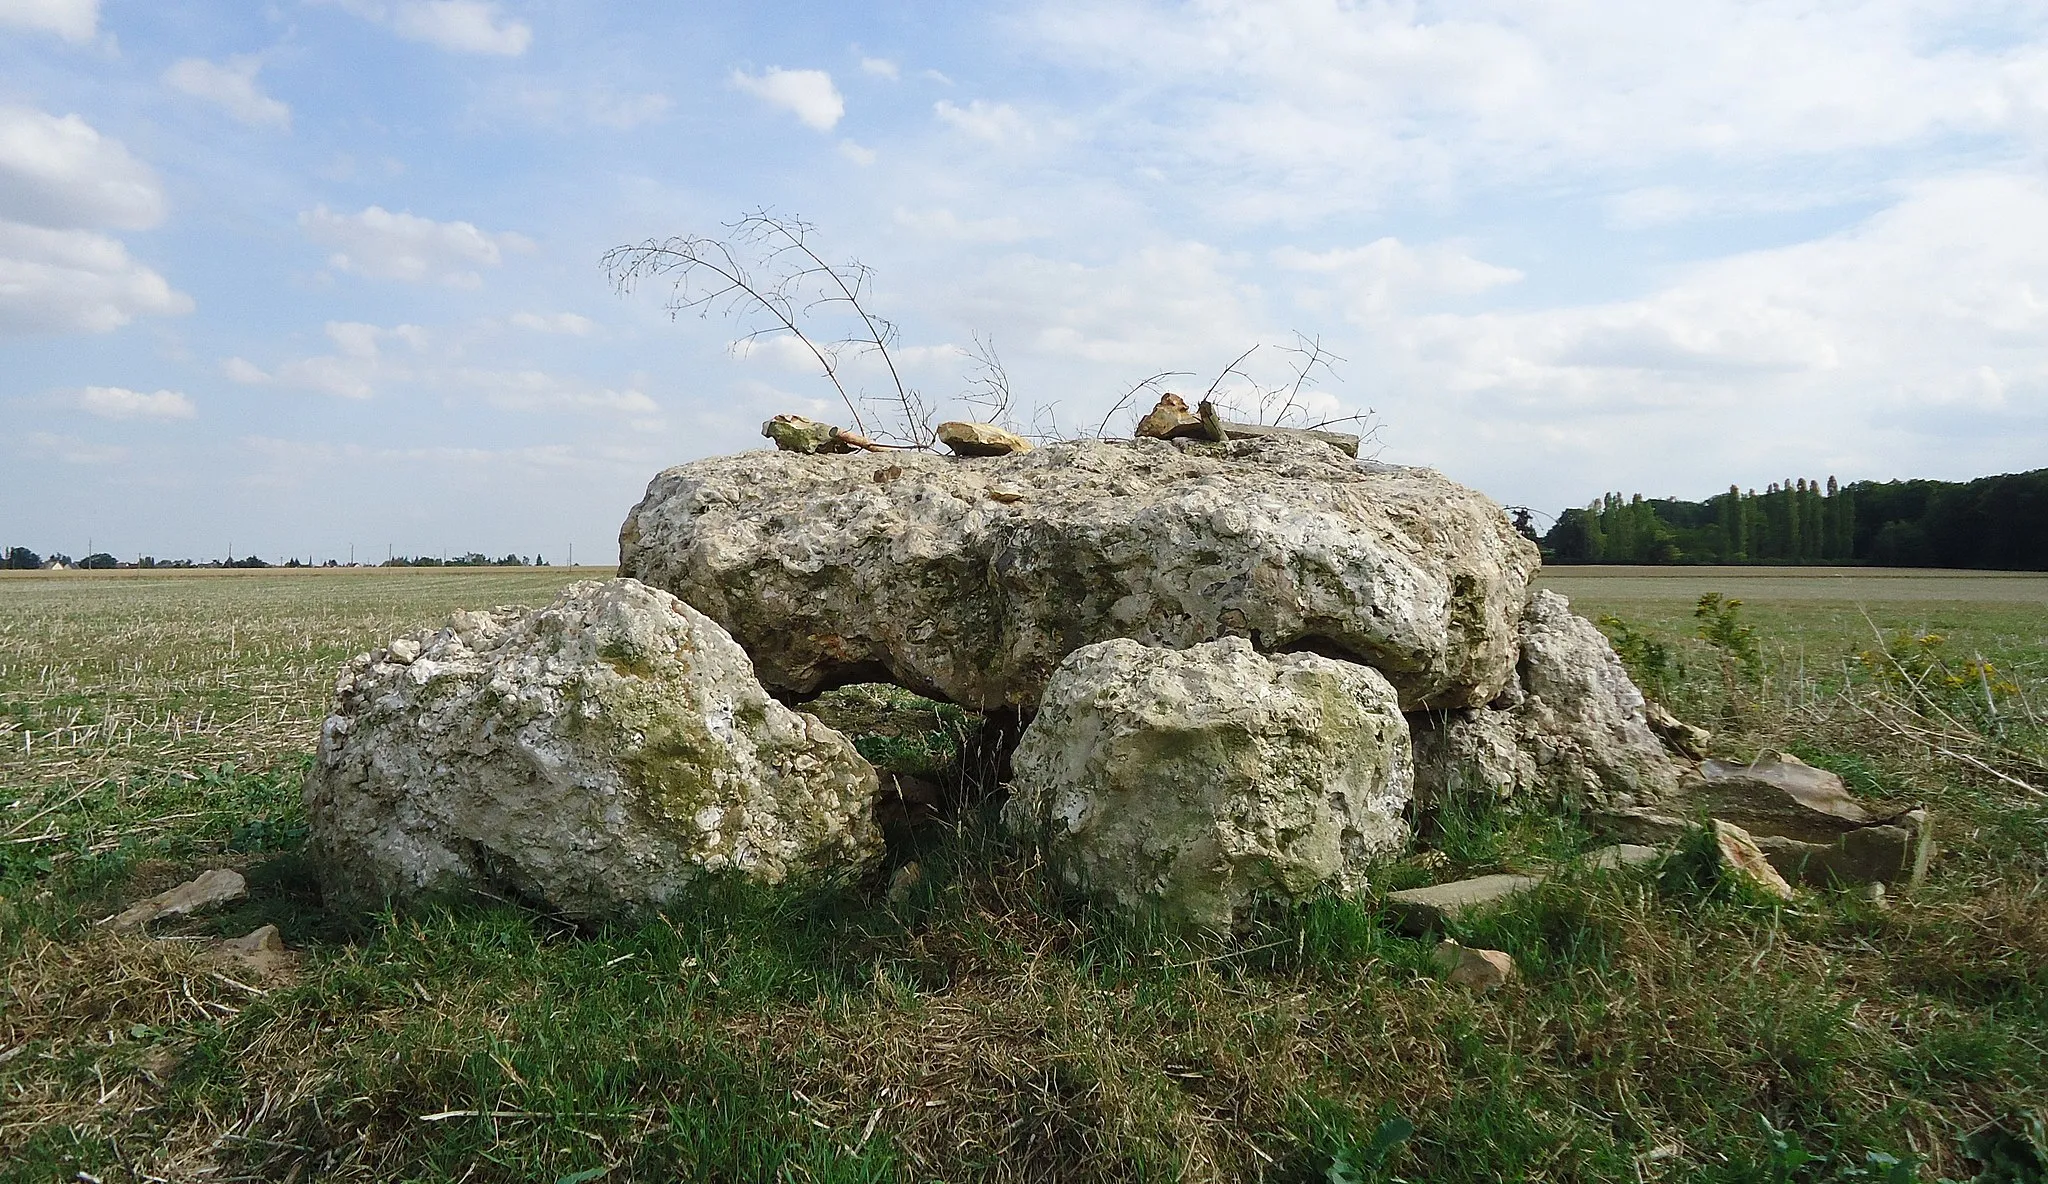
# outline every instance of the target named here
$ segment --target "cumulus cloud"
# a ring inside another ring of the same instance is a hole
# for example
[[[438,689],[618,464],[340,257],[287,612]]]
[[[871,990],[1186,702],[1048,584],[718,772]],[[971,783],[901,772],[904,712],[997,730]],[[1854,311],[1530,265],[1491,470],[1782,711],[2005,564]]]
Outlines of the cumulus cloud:
[[[236,56],[220,65],[200,58],[186,58],[175,63],[164,74],[165,83],[180,92],[213,103],[241,122],[255,126],[267,126],[288,130],[291,124],[291,111],[288,104],[262,93],[255,80],[262,62],[255,56]]]
[[[160,223],[164,212],[161,190],[152,170],[135,159],[119,141],[104,136],[78,115],[54,116],[33,109],[0,106],[0,218],[46,227],[144,229]]]
[[[1021,253],[995,261],[960,298],[961,313],[970,324],[1005,326],[1006,340],[1056,361],[1106,364],[1141,378],[1144,372],[1223,363],[1241,348],[1270,336],[1260,330],[1257,293],[1230,275],[1218,250],[1196,241],[1143,248],[1097,266]]]
[[[499,4],[485,0],[401,0],[395,3],[384,3],[379,0],[334,0],[339,6],[360,17],[384,25],[403,38],[428,44],[451,52],[480,55],[519,56],[529,48],[532,40],[532,28],[524,22],[504,15]]]
[[[471,288],[482,284],[476,267],[498,267],[507,251],[530,250],[531,241],[514,233],[489,233],[466,221],[439,222],[405,212],[392,212],[373,205],[354,215],[334,213],[322,205],[300,215],[300,225],[313,240],[337,249],[328,262],[336,270],[373,277]]]
[[[146,419],[155,420],[189,419],[196,417],[197,411],[191,400],[183,393],[166,390],[146,393],[118,387],[88,386],[74,393],[67,401],[77,409],[100,418],[118,420]]]
[[[938,101],[934,107],[935,113],[941,120],[973,137],[995,143],[1028,141],[1031,137],[1031,129],[1027,120],[1010,104],[993,104],[977,98],[964,107],[945,100]]]
[[[2048,181],[1974,173],[1918,184],[1896,204],[1837,234],[1689,265],[1641,298],[1524,311],[1419,315],[1380,323],[1370,340],[1376,364],[1402,377],[1399,385],[1433,394],[1402,406],[1401,413],[1479,451],[1474,424],[1502,432],[1489,463],[1522,463],[1662,492],[1704,493],[1734,478],[1749,483],[1796,472],[1839,471],[1846,477],[1988,472],[2037,464],[2048,435],[2048,205]],[[1980,233],[1984,225],[2008,228],[1996,238]]]
[[[818,131],[830,131],[844,115],[844,102],[829,73],[818,70],[790,70],[772,68],[757,76],[736,69],[731,76],[732,85],[775,106],[790,111],[804,124]]]
[[[893,81],[898,80],[900,76],[899,68],[895,62],[888,59],[872,57],[862,57],[860,64],[862,71],[869,75]]]
[[[855,164],[864,167],[872,165],[877,158],[877,152],[850,139],[842,139],[837,147],[841,156]]]
[[[88,42],[96,35],[99,0],[0,0],[0,24],[49,32],[74,42]]]
[[[1956,5],[1827,5],[1796,9],[1714,0],[1679,6],[1586,5],[1582,0],[1478,0],[1447,16],[1413,4],[1215,0],[1192,6],[1152,0],[1051,0],[1029,23],[1054,56],[1098,73],[1119,101],[1099,101],[1098,136],[1176,177],[1227,178],[1217,196],[1239,214],[1298,217],[1459,186],[1493,187],[1564,175],[1579,184],[1608,175],[1634,188],[1642,170],[1683,160],[1727,167],[1920,145],[1933,135],[2039,134],[2047,97],[2038,24],[2015,8],[1989,15]]]
[[[0,221],[0,336],[84,332],[102,333],[117,329],[139,316],[187,314],[194,307],[190,297],[173,289],[163,275],[133,259],[119,240],[86,230],[60,230]]]

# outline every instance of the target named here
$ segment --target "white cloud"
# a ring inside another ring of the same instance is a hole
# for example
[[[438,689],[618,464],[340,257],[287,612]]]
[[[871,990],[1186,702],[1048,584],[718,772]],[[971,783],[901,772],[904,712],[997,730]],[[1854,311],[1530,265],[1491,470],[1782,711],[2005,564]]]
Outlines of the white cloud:
[[[898,80],[900,76],[899,67],[893,60],[871,57],[863,57],[859,63],[863,73],[893,81]]]
[[[850,139],[842,139],[837,147],[841,156],[858,165],[865,167],[873,164],[877,158],[877,153],[872,149],[865,147]]]
[[[532,40],[532,28],[524,22],[504,16],[499,4],[486,0],[398,0],[394,4],[375,0],[329,0],[357,16],[385,26],[403,38],[422,42],[450,52],[484,55],[519,56],[529,48]]]
[[[392,212],[373,205],[354,215],[337,214],[322,205],[300,215],[300,224],[314,240],[338,249],[328,260],[337,270],[373,277],[415,282],[433,282],[459,287],[476,287],[482,282],[476,267],[500,265],[505,252],[532,249],[531,241],[513,233],[489,233],[465,221],[438,222],[406,212]]]
[[[844,101],[828,73],[818,70],[790,70],[771,68],[757,77],[736,69],[730,77],[733,85],[775,106],[783,108],[796,115],[800,121],[818,131],[830,131],[844,115]]]
[[[51,32],[71,41],[85,43],[96,35],[99,0],[0,0],[0,24]]]
[[[530,331],[547,334],[563,334],[580,337],[589,335],[595,329],[595,323],[588,318],[575,313],[538,314],[527,312],[515,313],[509,318],[512,325]]]
[[[1726,484],[1837,470],[1846,477],[1985,472],[2036,465],[2048,443],[2048,181],[1980,173],[1922,183],[1892,207],[1843,232],[1790,246],[1753,251],[1685,267],[1642,298],[1530,311],[1398,318],[1379,324],[1371,340],[1376,367],[1400,376],[1398,386],[1436,393],[1402,410],[1460,448],[1478,448],[1472,424],[1503,433],[1488,464],[1525,463],[1559,472],[1595,474],[1586,484],[1701,493]]]
[[[1291,247],[1274,252],[1274,262],[1289,270],[1327,275],[1344,297],[1350,317],[1365,321],[1446,296],[1470,296],[1522,280],[1522,272],[1484,262],[1454,247],[1440,244],[1417,248],[1387,236],[1362,247],[1313,252]]]
[[[66,463],[81,465],[101,465],[117,463],[127,458],[128,450],[122,447],[98,444],[75,437],[42,432],[29,434],[27,441],[32,451],[52,456]]]
[[[288,104],[262,93],[255,81],[261,66],[260,58],[252,56],[230,57],[224,65],[197,58],[181,59],[164,73],[164,81],[175,90],[216,104],[237,120],[255,126],[268,126],[288,130],[291,124],[291,111]]]
[[[160,223],[164,212],[161,190],[152,171],[131,156],[120,142],[104,136],[76,114],[58,117],[28,108],[0,107],[0,218],[59,229],[102,228],[144,229]]]
[[[996,143],[1028,141],[1032,138],[1031,128],[1027,120],[1010,104],[992,104],[976,98],[964,108],[945,99],[934,105],[935,114],[945,122],[974,137]]]
[[[449,372],[445,378],[491,406],[510,411],[580,411],[645,416],[659,415],[660,407],[642,391],[597,388],[536,369],[522,370],[497,370],[466,368]]]
[[[1965,5],[1898,2],[1784,7],[1718,0],[1682,5],[1587,4],[1584,0],[1479,0],[1448,10],[1395,2],[1212,0],[1191,6],[1140,0],[1056,0],[1041,7],[1032,25],[1052,56],[1096,70],[1113,94],[1093,101],[1102,146],[1128,152],[1177,178],[1204,177],[1232,213],[1291,218],[1373,205],[1395,195],[1505,186],[1561,176],[1580,186],[1606,179],[1634,189],[1644,170],[1683,161],[1713,170],[1926,144],[1931,136],[1994,133],[2039,137],[2047,104],[2038,22],[2019,7],[1988,13]]]
[[[141,419],[165,420],[194,418],[197,413],[192,401],[183,393],[166,390],[146,393],[118,387],[88,386],[72,394],[67,401],[77,409],[101,418],[118,420]]]
[[[131,259],[124,245],[114,238],[84,230],[60,230],[0,221],[0,337],[45,333],[108,332],[127,324],[138,315],[171,315],[187,313],[194,307],[190,297],[173,289],[163,275]]]
[[[664,119],[673,107],[673,101],[663,93],[622,94],[603,87],[583,86],[568,90],[528,85],[520,85],[489,106],[515,108],[546,127],[581,123],[622,131],[629,130]]]
[[[231,380],[246,385],[254,385],[266,383],[271,380],[271,376],[259,367],[243,358],[238,356],[229,358],[222,363],[222,373]]]

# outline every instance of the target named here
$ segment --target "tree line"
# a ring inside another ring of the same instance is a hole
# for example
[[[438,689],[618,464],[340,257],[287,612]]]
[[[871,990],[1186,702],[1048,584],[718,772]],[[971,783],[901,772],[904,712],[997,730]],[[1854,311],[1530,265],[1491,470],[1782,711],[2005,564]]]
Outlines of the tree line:
[[[1541,540],[1547,560],[1558,563],[1663,564],[1865,564],[1881,566],[2048,570],[2048,468],[1963,482],[1920,480],[1839,484],[1831,475],[1824,483],[1803,477],[1770,484],[1763,493],[1735,487],[1702,501],[1608,494],[1585,507],[1565,510]]]
[[[317,564],[312,557],[301,559],[295,557],[272,563],[253,555],[238,559],[195,561],[188,559],[160,559],[145,555],[133,561],[123,560],[104,552],[97,552],[77,561],[62,553],[54,553],[47,558],[25,547],[13,546],[0,551],[0,569],[29,570],[51,567],[90,569],[233,568],[378,566],[383,567],[494,567],[549,566],[539,553],[529,558],[514,554],[491,558],[480,552],[469,552],[453,557],[393,557],[376,564],[345,563],[333,558]]]

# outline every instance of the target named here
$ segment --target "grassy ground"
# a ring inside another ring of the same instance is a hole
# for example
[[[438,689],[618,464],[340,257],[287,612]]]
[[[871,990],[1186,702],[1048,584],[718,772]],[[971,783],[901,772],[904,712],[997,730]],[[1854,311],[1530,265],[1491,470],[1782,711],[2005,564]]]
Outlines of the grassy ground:
[[[1827,894],[1777,908],[1673,867],[1569,877],[1458,935],[1515,953],[1520,981],[1476,999],[1428,973],[1429,942],[1396,935],[1371,898],[1325,902],[1224,943],[1193,943],[1119,924],[1058,899],[972,815],[909,840],[925,880],[893,906],[876,881],[775,898],[721,885],[664,915],[586,933],[489,901],[377,916],[324,911],[302,862],[298,785],[337,666],[350,654],[461,607],[542,601],[574,573],[547,571],[19,575],[0,577],[0,1180],[654,1180],[1810,1180],[1971,1177],[1968,1133],[2048,1107],[2048,846],[2038,769],[2048,656],[2048,580],[1785,572],[1548,573],[1588,616],[1611,615],[1664,653],[1665,696],[1737,756],[1779,744],[1844,772],[1859,793],[1932,802],[1944,847],[1929,885],[1885,909]],[[1388,866],[1382,883],[1553,863],[1592,841],[1569,817],[1440,819],[1427,840],[1447,867]],[[922,776],[938,772],[962,725],[956,714],[859,692],[827,707],[864,734],[863,751]],[[246,871],[252,896],[223,914],[126,937],[92,924],[138,896],[222,864]],[[1725,673],[1720,651],[1691,637],[1698,593],[1736,594],[1759,635],[1759,678]],[[263,979],[209,952],[203,939],[277,922],[297,964]],[[1858,656],[1883,640],[1923,676],[1988,660],[1991,712],[1973,712],[1968,686],[1899,681]]]

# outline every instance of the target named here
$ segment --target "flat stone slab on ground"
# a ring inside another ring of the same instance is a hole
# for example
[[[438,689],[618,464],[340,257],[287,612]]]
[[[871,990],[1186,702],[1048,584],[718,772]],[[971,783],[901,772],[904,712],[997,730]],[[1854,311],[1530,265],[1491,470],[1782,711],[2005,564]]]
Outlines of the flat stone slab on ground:
[[[1401,928],[1412,933],[1423,932],[1448,920],[1456,919],[1501,903],[1542,883],[1543,877],[1502,873],[1389,893],[1386,901]]]

